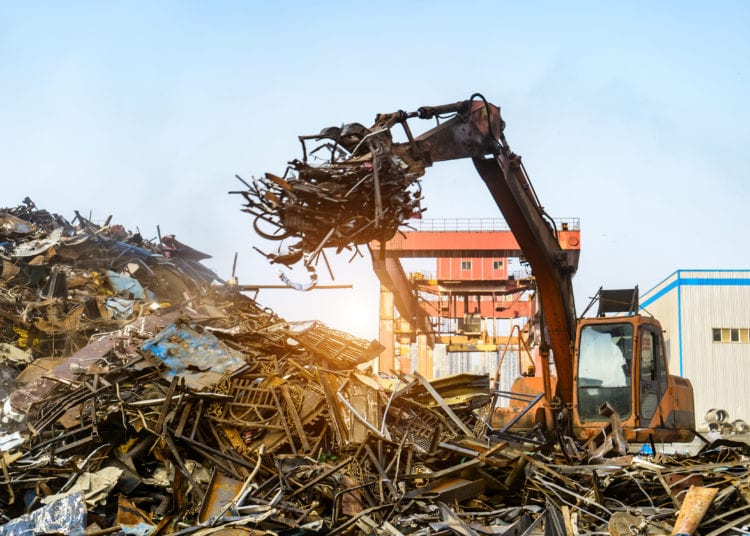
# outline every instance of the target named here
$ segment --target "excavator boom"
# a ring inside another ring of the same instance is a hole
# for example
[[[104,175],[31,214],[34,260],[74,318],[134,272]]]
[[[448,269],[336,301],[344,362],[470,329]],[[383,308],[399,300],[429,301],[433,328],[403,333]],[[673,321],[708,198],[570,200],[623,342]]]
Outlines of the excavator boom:
[[[556,365],[557,379],[556,394],[563,404],[571,404],[573,397],[573,374],[572,351],[576,327],[576,317],[572,281],[578,259],[569,257],[559,244],[553,223],[537,199],[520,157],[511,151],[504,137],[504,125],[497,107],[482,100],[470,100],[444,106],[420,108],[416,114],[397,113],[378,116],[372,130],[390,128],[397,123],[404,125],[409,141],[402,144],[394,144],[393,150],[407,161],[418,160],[427,165],[440,161],[464,158],[471,158],[524,253],[535,277],[545,326]],[[427,119],[452,111],[456,116],[413,139],[405,119],[416,116]]]

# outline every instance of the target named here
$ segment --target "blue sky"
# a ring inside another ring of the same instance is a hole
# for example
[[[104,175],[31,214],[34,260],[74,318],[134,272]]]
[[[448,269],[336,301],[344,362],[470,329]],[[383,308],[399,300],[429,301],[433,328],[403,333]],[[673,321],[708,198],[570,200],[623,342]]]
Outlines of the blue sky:
[[[371,123],[376,113],[456,101],[478,90],[503,110],[510,147],[522,156],[544,206],[555,217],[581,217],[583,250],[575,285],[579,311],[599,286],[649,288],[677,268],[748,268],[749,128],[750,5],[743,2],[556,2],[213,2],[67,2],[0,4],[0,164],[2,171],[2,206],[16,206],[27,194],[42,207],[70,218],[76,209],[102,220],[112,213],[114,220],[153,238],[157,228],[215,256],[206,263],[228,277],[234,252],[238,251],[241,282],[277,284],[276,273],[251,247],[269,248],[254,237],[249,220],[240,211],[240,198],[226,194],[237,187],[235,172],[247,178],[268,171],[282,172],[287,161],[300,155],[297,136],[346,122]],[[368,338],[377,336],[377,283],[366,258],[348,264],[345,257],[335,264],[336,283],[354,283],[354,290],[310,292],[263,291],[258,299],[289,319],[317,319]],[[439,164],[423,178],[428,218],[500,217],[497,209],[468,161]]]

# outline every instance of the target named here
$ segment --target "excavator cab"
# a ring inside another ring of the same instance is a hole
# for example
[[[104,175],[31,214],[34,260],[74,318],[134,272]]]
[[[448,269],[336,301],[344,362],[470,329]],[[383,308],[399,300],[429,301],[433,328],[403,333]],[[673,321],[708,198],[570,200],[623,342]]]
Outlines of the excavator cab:
[[[491,427],[508,432],[527,433],[536,425],[550,431],[559,423],[550,409],[556,405],[558,411],[564,409],[568,412],[572,435],[584,441],[596,439],[615,419],[622,432],[622,438],[629,442],[690,442],[694,435],[693,391],[689,380],[669,374],[669,364],[661,325],[656,319],[638,313],[638,289],[599,290],[584,314],[598,301],[599,306],[596,317],[582,317],[577,321],[572,364],[573,372],[573,390],[570,404],[566,409],[556,403],[559,384],[553,375],[547,383],[543,377],[520,377],[513,383],[509,408],[495,408]]]
[[[598,410],[607,402],[621,418],[631,417],[632,409],[632,373],[633,355],[632,346],[634,326],[629,322],[612,322],[591,324],[587,323],[579,327],[577,394],[577,414],[580,421],[585,422],[602,420]]]
[[[603,425],[611,421],[611,415],[601,411],[606,406],[617,413],[626,440],[633,442],[659,441],[664,442],[687,442],[693,439],[694,418],[692,389],[689,380],[669,374],[669,368],[661,326],[657,320],[643,315],[631,315],[582,319],[578,322],[574,363],[576,377],[573,398],[572,424],[574,435],[583,439],[590,438],[600,433]]]

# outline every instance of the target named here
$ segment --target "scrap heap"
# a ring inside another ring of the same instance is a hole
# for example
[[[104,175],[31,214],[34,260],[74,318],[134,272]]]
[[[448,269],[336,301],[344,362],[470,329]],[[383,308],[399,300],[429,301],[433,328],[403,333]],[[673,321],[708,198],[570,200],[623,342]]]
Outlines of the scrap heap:
[[[383,349],[377,342],[364,341],[314,322],[287,322],[219,279],[199,262],[207,256],[167,236],[156,245],[117,225],[97,225],[77,214],[73,222],[39,209],[27,200],[22,206],[0,210],[0,470],[0,535],[43,534],[300,534],[584,534],[664,534],[679,514],[702,519],[695,498],[709,509],[700,526],[703,534],[747,523],[750,506],[750,478],[746,452],[736,446],[715,446],[692,458],[668,456],[564,459],[561,451],[541,436],[515,437],[489,429],[485,423],[490,393],[487,376],[465,375],[429,381],[418,375],[373,374],[365,365]]]
[[[260,236],[273,241],[287,241],[274,253],[263,254],[272,262],[290,266],[302,260],[311,272],[325,248],[336,248],[337,254],[346,249],[352,250],[375,240],[387,241],[410,219],[422,214],[420,177],[424,174],[424,163],[410,157],[408,153],[394,151],[391,133],[386,129],[372,131],[357,122],[340,127],[328,127],[318,135],[302,136],[303,160],[293,159],[283,177],[269,173],[248,183],[238,176],[247,190],[232,192],[243,196],[245,201],[243,211],[253,216],[253,228]],[[309,153],[306,143],[309,139],[318,143]]]

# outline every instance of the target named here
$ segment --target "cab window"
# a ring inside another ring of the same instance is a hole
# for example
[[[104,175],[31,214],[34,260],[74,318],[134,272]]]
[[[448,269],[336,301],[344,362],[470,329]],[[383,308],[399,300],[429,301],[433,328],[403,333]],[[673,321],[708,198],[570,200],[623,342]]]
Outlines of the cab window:
[[[597,324],[584,326],[581,331],[579,346],[578,373],[578,415],[583,420],[607,420],[599,414],[599,408],[607,401],[623,420],[631,415],[631,375],[633,326],[628,323],[612,323],[610,324]]]
[[[667,389],[667,373],[664,349],[662,345],[662,338],[658,330],[649,326],[643,326],[640,332],[640,368],[639,372],[640,408],[640,417],[648,422],[653,418],[660,401]]]

